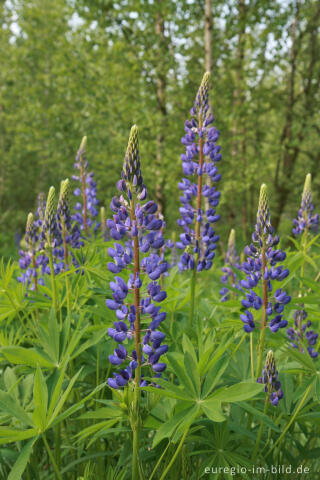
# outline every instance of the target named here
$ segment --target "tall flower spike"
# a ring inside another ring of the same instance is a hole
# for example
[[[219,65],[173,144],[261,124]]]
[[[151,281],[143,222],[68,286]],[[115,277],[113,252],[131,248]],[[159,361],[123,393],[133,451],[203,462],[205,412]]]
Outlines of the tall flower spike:
[[[89,164],[86,155],[86,150],[87,138],[85,135],[82,140],[75,160],[74,167],[79,171],[79,175],[73,175],[72,178],[80,183],[80,187],[77,187],[74,191],[74,195],[82,199],[75,204],[76,213],[71,218],[78,223],[81,230],[86,234],[87,236],[91,227],[96,231],[100,224],[95,221],[95,219],[98,215],[97,204],[98,206],[97,193],[97,188],[96,183],[93,179],[93,172],[88,173],[87,171]]]
[[[52,185],[49,190],[48,196],[47,198],[45,214],[44,223],[44,230],[47,242],[51,244],[54,236],[56,226],[55,215],[55,189]]]
[[[278,372],[276,369],[274,354],[271,349],[267,354],[265,367],[262,372],[262,376],[257,379],[257,382],[262,384],[263,383],[265,384],[264,391],[269,395],[269,400],[274,406],[278,405],[279,400],[283,398],[283,391],[281,390],[281,386],[280,382],[278,378]]]
[[[161,255],[160,249],[164,246],[164,239],[162,235],[163,221],[156,216],[158,208],[155,202],[149,201],[142,203],[146,198],[147,194],[140,168],[138,130],[134,125],[130,133],[128,146],[124,161],[121,180],[117,184],[117,188],[122,194],[118,197],[113,197],[110,207],[114,214],[112,219],[108,219],[107,225],[110,230],[110,236],[117,242],[107,250],[112,260],[108,264],[108,270],[116,275],[110,285],[113,297],[106,300],[107,307],[115,312],[117,319],[114,323],[114,328],[109,328],[108,333],[119,345],[109,359],[113,365],[121,365],[122,369],[112,377],[108,379],[109,386],[117,389],[125,386],[134,378],[134,384],[146,385],[141,373],[145,367],[150,366],[158,377],[167,365],[159,361],[161,356],[168,350],[167,345],[161,345],[166,335],[157,329],[166,316],[166,312],[161,312],[159,304],[166,298],[166,292],[162,290],[160,282],[161,277],[168,269],[168,264]],[[121,344],[126,341],[131,342],[134,340],[133,351]],[[119,275],[124,270],[129,270],[129,277],[127,281]],[[146,327],[141,341],[141,326],[142,322]]]
[[[26,229],[25,239],[27,248],[30,250],[28,251],[33,250],[36,239],[36,230],[33,213],[29,213],[27,218]]]
[[[216,163],[221,160],[220,146],[216,144],[220,132],[212,125],[214,119],[209,106],[208,89],[210,76],[208,72],[204,76],[191,111],[192,119],[186,121],[185,126],[186,135],[181,140],[187,151],[181,155],[183,173],[187,178],[183,178],[178,187],[182,191],[180,212],[181,216],[177,223],[184,231],[180,236],[180,240],[176,244],[178,249],[183,250],[178,266],[180,270],[193,270],[194,272],[191,284],[190,326],[191,328],[194,309],[195,287],[196,283],[195,277],[197,271],[207,270],[211,268],[215,254],[216,245],[219,238],[214,231],[214,225],[220,218],[215,209],[219,203],[220,193],[215,186],[209,186],[206,181],[208,177],[213,185],[219,181],[221,177],[217,170]],[[205,198],[210,208],[205,208]]]
[[[237,275],[234,271],[234,269],[240,269],[239,260],[239,256],[237,255],[235,237],[235,230],[231,229],[229,236],[228,243],[228,247],[225,259],[225,265],[221,268],[223,275],[221,278],[221,282],[224,284],[230,283],[232,287],[237,289],[242,290],[240,283],[237,279]],[[229,298],[229,290],[227,287],[223,287],[219,292],[222,297],[221,301],[227,301]],[[232,292],[232,296],[234,297],[234,292]]]
[[[138,129],[136,125],[131,128],[128,145],[123,166],[122,178],[125,183],[127,192],[129,199],[131,199],[133,193],[140,194],[145,187],[143,183],[143,180],[141,172],[139,152],[139,148]]]
[[[293,235],[299,235],[310,230],[316,232],[319,224],[319,214],[314,214],[314,206],[312,200],[311,177],[310,172],[306,177],[302,196],[301,205],[300,210],[299,208],[297,219],[293,220],[294,227],[292,231]]]
[[[302,341],[306,341],[307,345],[307,350],[311,358],[315,358],[318,356],[318,352],[314,348],[318,339],[319,334],[313,331],[314,330],[309,329],[312,324],[310,320],[306,320],[308,315],[306,311],[302,309],[303,310],[296,310],[294,313],[294,327],[290,327],[287,331],[287,336],[291,342],[291,346],[297,349],[302,353],[305,353],[305,349]]]
[[[245,297],[241,302],[245,310],[240,316],[240,318],[244,324],[244,330],[248,333],[252,332],[255,328],[255,318],[253,312],[261,310],[260,333],[260,337],[258,349],[258,354],[257,375],[261,373],[263,355],[265,332],[267,327],[274,333],[287,326],[288,322],[283,317],[284,306],[289,303],[291,298],[283,289],[278,288],[273,292],[273,281],[282,282],[289,274],[289,270],[276,265],[286,259],[286,253],[274,247],[279,243],[279,237],[273,234],[273,229],[271,222],[267,190],[266,186],[263,184],[260,190],[260,195],[255,230],[252,236],[253,242],[245,248],[246,260],[241,266],[241,270],[246,274],[246,278],[240,282],[244,292],[246,289]]]
[[[59,199],[57,208],[57,212],[58,218],[66,224],[70,223],[70,215],[69,202],[70,190],[71,188],[69,179],[64,179],[66,180],[61,181]]]

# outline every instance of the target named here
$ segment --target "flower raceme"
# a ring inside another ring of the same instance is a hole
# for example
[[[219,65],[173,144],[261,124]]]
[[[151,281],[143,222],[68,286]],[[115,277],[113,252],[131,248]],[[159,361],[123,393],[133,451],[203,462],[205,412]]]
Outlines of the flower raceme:
[[[270,350],[267,355],[266,359],[266,363],[264,368],[262,371],[262,375],[257,380],[258,383],[265,384],[264,390],[269,395],[269,400],[274,406],[278,405],[279,400],[283,398],[283,391],[281,390],[281,386],[280,382],[278,378],[278,372],[276,369],[275,358],[272,350]]]
[[[208,185],[203,179],[210,179],[211,184],[217,183],[221,177],[217,170],[216,163],[221,160],[220,147],[216,144],[220,132],[213,126],[214,118],[210,110],[208,93],[210,73],[206,73],[204,76],[191,111],[192,119],[186,121],[185,126],[186,135],[182,139],[182,143],[186,148],[186,152],[181,155],[183,173],[187,178],[183,178],[178,187],[182,191],[180,213],[181,217],[178,221],[178,225],[185,231],[180,236],[180,240],[177,244],[177,248],[185,251],[180,255],[179,270],[195,269],[198,271],[210,269],[215,254],[216,244],[219,238],[212,227],[220,218],[215,209],[219,203],[220,193],[215,186]],[[202,203],[206,197],[209,207],[205,212]]]
[[[314,205],[312,201],[311,178],[310,172],[306,177],[303,191],[302,195],[301,206],[298,212],[297,219],[293,220],[294,227],[292,231],[293,235],[300,235],[309,230],[315,231],[317,229],[319,222],[319,214],[314,214]]]
[[[168,345],[161,345],[166,335],[158,330],[159,325],[166,317],[166,313],[161,311],[159,304],[168,296],[165,291],[161,289],[160,278],[168,269],[168,265],[160,254],[160,250],[165,244],[162,234],[163,221],[156,216],[158,208],[155,202],[147,200],[147,190],[144,184],[140,166],[138,130],[134,125],[131,130],[126,155],[124,161],[121,180],[117,183],[117,187],[122,195],[113,197],[110,207],[114,213],[113,218],[107,220],[110,236],[117,242],[107,250],[112,260],[108,264],[108,270],[116,275],[110,284],[113,299],[107,299],[106,304],[109,309],[115,312],[116,318],[113,328],[109,328],[108,333],[118,344],[113,354],[108,357],[113,365],[122,366],[121,370],[108,379],[109,386],[117,389],[125,386],[135,374],[135,384],[146,385],[146,381],[140,376],[140,367],[150,368],[158,376],[165,370],[166,364],[160,361],[160,357],[167,351]],[[124,271],[129,271],[129,278],[126,282],[119,274]],[[131,349],[130,344],[133,339],[135,348]],[[143,330],[144,334],[142,340],[140,335]]]
[[[317,333],[310,329],[312,324],[310,320],[306,320],[308,315],[305,310],[298,310],[294,312],[295,327],[290,327],[287,331],[287,336],[291,342],[291,346],[297,349],[303,353],[305,353],[303,342],[304,340],[308,343],[307,350],[311,358],[315,358],[318,356],[318,352],[314,348],[318,338],[318,333]]]
[[[87,137],[83,137],[81,144],[76,156],[74,167],[79,171],[79,175],[73,175],[71,179],[80,182],[80,187],[77,187],[74,191],[74,196],[82,198],[75,205],[76,212],[72,217],[73,220],[79,224],[81,230],[84,231],[85,235],[88,235],[89,229],[93,227],[95,232],[99,228],[99,224],[95,220],[99,213],[97,207],[99,202],[97,199],[97,185],[93,178],[94,174],[93,172],[88,172],[89,163],[86,157],[86,149]]]
[[[277,288],[273,293],[273,281],[281,282],[288,276],[289,270],[278,264],[286,258],[286,254],[282,250],[275,248],[279,242],[279,237],[275,235],[271,224],[268,198],[266,185],[262,184],[260,191],[260,197],[255,230],[252,236],[252,243],[244,249],[248,259],[241,266],[242,271],[246,274],[246,278],[241,281],[241,287],[247,291],[245,298],[241,302],[246,311],[239,316],[244,324],[244,330],[249,333],[253,331],[255,327],[254,317],[251,311],[263,309],[265,316],[264,322],[268,322],[262,327],[268,326],[272,332],[277,332],[279,328],[283,328],[287,326],[288,322],[283,317],[284,306],[290,302],[291,298],[283,289]],[[262,296],[254,290],[259,288],[259,293],[261,284],[263,292]]]
[[[235,231],[236,230],[232,229],[229,236],[227,253],[226,253],[224,266],[221,268],[223,275],[220,280],[224,284],[230,283],[233,288],[237,288],[241,290],[240,282],[236,282],[237,276],[233,269],[240,269],[239,260],[239,256],[237,255],[235,239]],[[227,287],[223,287],[219,292],[222,297],[221,301],[225,301],[229,299],[229,290]]]

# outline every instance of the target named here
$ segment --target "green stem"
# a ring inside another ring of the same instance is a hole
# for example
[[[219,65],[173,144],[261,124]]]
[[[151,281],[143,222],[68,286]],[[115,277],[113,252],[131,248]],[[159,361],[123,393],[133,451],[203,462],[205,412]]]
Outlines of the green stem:
[[[278,444],[283,438],[286,433],[294,421],[302,407],[314,384],[314,382],[312,382],[307,389],[296,410],[294,414],[280,436],[274,444],[269,450],[266,455],[267,458],[272,451]]]
[[[181,439],[177,449],[176,450],[168,465],[164,471],[160,478],[160,480],[165,480],[167,475],[174,463],[184,443],[184,442],[189,430],[189,428],[187,428]]]
[[[251,375],[253,382],[255,378],[254,369],[254,363],[253,340],[253,332],[251,332],[250,335],[250,348],[251,370]]]
[[[55,472],[56,478],[59,480],[63,480],[58,468],[51,450],[47,442],[46,437],[44,432],[42,435],[42,437],[43,441],[49,457],[52,464],[53,468]]]
[[[69,317],[71,313],[71,298],[70,291],[69,276],[68,272],[69,262],[69,258],[68,247],[66,237],[67,232],[66,227],[64,221],[62,224],[63,229],[62,233],[64,249],[64,260],[65,266],[64,266],[66,274],[65,281],[66,285],[67,305],[67,313]]]
[[[50,273],[52,286],[52,304],[54,308],[55,311],[57,311],[57,297],[56,286],[54,270],[53,261],[52,248],[50,245],[48,248],[48,253],[50,269]]]
[[[55,428],[55,457],[57,466],[60,471],[61,463],[61,425],[62,424],[58,423]]]
[[[196,276],[197,272],[196,265],[197,262],[195,262],[195,265],[193,270],[192,273],[190,288],[190,306],[189,327],[191,330],[193,323],[194,311],[195,301],[196,281]]]
[[[252,459],[253,464],[255,460],[260,446],[260,443],[263,431],[264,423],[265,422],[261,421],[257,437],[256,442],[256,443],[252,458]],[[270,395],[268,394],[265,400],[264,411],[263,413],[266,414],[268,409]]]

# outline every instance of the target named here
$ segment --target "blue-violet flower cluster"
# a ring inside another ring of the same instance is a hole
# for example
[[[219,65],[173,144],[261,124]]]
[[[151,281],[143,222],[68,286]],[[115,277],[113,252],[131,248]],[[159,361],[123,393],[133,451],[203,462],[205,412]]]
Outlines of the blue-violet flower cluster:
[[[206,72],[204,76],[191,111],[192,119],[186,121],[185,126],[186,135],[181,140],[186,149],[185,153],[181,155],[183,173],[186,177],[177,185],[182,192],[180,199],[182,204],[180,211],[181,217],[177,223],[185,230],[180,236],[180,240],[177,244],[177,249],[185,250],[180,257],[180,261],[178,265],[180,270],[194,269],[198,271],[210,269],[215,254],[216,244],[219,238],[216,234],[213,227],[220,217],[216,212],[216,208],[219,203],[220,193],[213,184],[218,182],[221,177],[217,170],[216,163],[221,160],[220,147],[217,143],[219,132],[213,125],[214,119],[209,106],[209,94],[208,96],[210,74]],[[202,209],[205,198],[209,206],[206,211]],[[209,186],[205,180],[210,180]]]
[[[265,384],[264,390],[269,396],[269,400],[274,406],[278,405],[279,400],[283,398],[283,393],[280,382],[278,378],[278,372],[276,369],[275,358],[272,350],[270,350],[267,355],[266,359],[266,363],[264,368],[262,371],[262,376],[257,379],[257,383]]]
[[[234,288],[241,290],[241,286],[239,281],[237,281],[237,275],[234,270],[235,269],[240,270],[239,257],[236,250],[235,235],[235,230],[231,229],[228,241],[228,247],[227,252],[225,258],[225,265],[221,268],[223,275],[220,280],[224,284],[230,284]],[[227,301],[229,298],[229,288],[223,287],[219,292],[222,297],[220,301]]]
[[[311,358],[315,358],[318,356],[318,352],[313,348],[317,341],[318,337],[318,333],[314,332],[313,330],[309,329],[312,324],[310,320],[306,320],[308,315],[306,311],[302,309],[294,312],[295,328],[291,327],[287,330],[287,335],[291,342],[291,346],[297,349],[303,353],[305,353],[303,342],[305,340],[308,345],[307,350]]]
[[[313,231],[317,231],[318,226],[319,222],[319,214],[314,214],[314,206],[312,201],[311,180],[311,174],[307,174],[305,181],[304,188],[302,196],[301,205],[300,210],[299,208],[297,219],[293,220],[294,227],[292,231],[293,235],[299,235],[309,230]]]
[[[166,317],[159,304],[168,296],[165,291],[161,289],[160,278],[168,269],[168,265],[161,256],[160,250],[165,244],[162,234],[162,220],[156,216],[158,208],[154,201],[147,201],[147,190],[142,177],[140,165],[138,135],[138,128],[134,125],[131,130],[121,178],[116,186],[122,195],[113,197],[110,207],[114,214],[107,222],[111,238],[117,241],[107,251],[112,259],[108,264],[108,270],[116,275],[110,285],[112,299],[106,299],[106,306],[115,313],[116,319],[113,328],[109,328],[108,333],[118,344],[114,352],[109,358],[110,362],[114,365],[121,366],[121,370],[113,374],[113,378],[108,379],[109,386],[117,389],[127,385],[128,381],[133,378],[135,370],[142,367],[150,367],[159,377],[166,367],[166,363],[160,361],[160,357],[168,351],[168,346],[162,344],[165,334],[158,330],[159,325]],[[126,282],[119,274],[125,271],[129,271],[129,278]],[[138,377],[141,386],[146,385],[146,381]],[[130,346],[134,340],[134,347]],[[142,332],[143,338],[139,339]]]
[[[278,264],[286,258],[286,253],[279,249],[275,248],[279,241],[279,237],[275,235],[271,224],[268,198],[266,185],[262,184],[260,191],[260,197],[255,230],[252,236],[252,243],[244,249],[248,259],[241,266],[242,271],[246,274],[246,279],[241,280],[241,287],[247,291],[245,299],[241,300],[242,306],[247,310],[239,316],[244,324],[244,330],[249,333],[253,331],[255,327],[254,317],[251,310],[259,310],[263,307],[266,312],[266,319],[268,326],[272,332],[277,332],[279,328],[283,328],[287,326],[288,322],[283,317],[284,306],[290,302],[291,298],[283,289],[277,288],[273,293],[273,281],[281,282],[288,276],[289,270]],[[259,294],[254,290],[262,284],[264,292],[262,298],[260,295],[261,288],[258,289]]]

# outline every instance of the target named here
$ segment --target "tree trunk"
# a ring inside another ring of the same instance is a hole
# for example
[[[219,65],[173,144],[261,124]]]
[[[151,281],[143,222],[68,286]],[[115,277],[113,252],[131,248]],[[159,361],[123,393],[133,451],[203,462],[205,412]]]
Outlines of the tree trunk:
[[[165,94],[166,86],[166,70],[164,66],[163,61],[166,57],[167,44],[166,41],[163,16],[160,7],[156,17],[156,33],[158,37],[158,41],[159,49],[158,47],[157,80],[157,95],[158,117],[158,129],[156,143],[156,174],[157,178],[156,187],[156,199],[158,204],[159,210],[162,215],[165,215],[165,196],[164,192],[165,180],[161,172],[163,172],[163,150],[165,142],[165,129],[167,113]],[[157,3],[161,4],[161,0]]]

